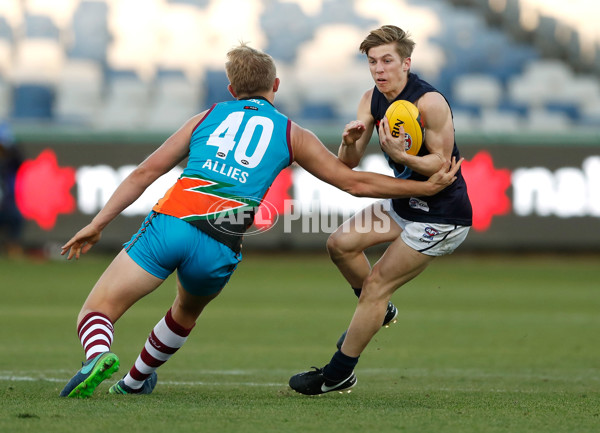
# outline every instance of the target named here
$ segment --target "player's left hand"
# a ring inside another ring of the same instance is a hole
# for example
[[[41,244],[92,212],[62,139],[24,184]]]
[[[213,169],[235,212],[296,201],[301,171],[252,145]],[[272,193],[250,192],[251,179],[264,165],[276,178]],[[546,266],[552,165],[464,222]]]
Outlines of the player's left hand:
[[[457,178],[457,173],[465,158],[461,158],[457,162],[456,157],[452,157],[452,161],[445,161],[440,169],[430,177],[427,181],[432,187],[431,195],[436,194],[445,188],[453,183]]]
[[[66,244],[61,247],[61,255],[65,255],[68,251],[67,261],[75,257],[75,259],[79,259],[80,255],[88,252],[92,247],[95,244],[100,240],[101,236],[101,230],[100,230],[91,224],[89,224],[73,236]]]
[[[403,126],[399,125],[399,130],[398,137],[393,137],[389,128],[389,122],[385,116],[380,122],[379,127],[380,148],[395,162],[403,164],[407,159],[405,133]]]

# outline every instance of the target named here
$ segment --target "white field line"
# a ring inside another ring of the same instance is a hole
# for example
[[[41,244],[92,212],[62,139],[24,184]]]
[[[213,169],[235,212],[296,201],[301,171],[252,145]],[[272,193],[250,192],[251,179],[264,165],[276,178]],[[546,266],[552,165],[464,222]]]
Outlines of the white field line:
[[[280,387],[287,385],[283,383],[267,383],[245,382],[218,382],[196,381],[162,381],[161,379],[160,384],[171,385],[196,386],[243,386],[266,387]],[[60,378],[40,376],[36,377],[30,376],[4,375],[0,375],[0,381],[9,382],[31,382],[40,381],[62,383],[68,382],[69,378]]]
[[[364,377],[386,375],[396,378],[403,376],[415,378],[427,376],[432,377],[438,377],[442,380],[439,385],[444,383],[443,378],[462,377],[485,379],[503,379],[539,380],[555,382],[568,381],[574,383],[581,383],[600,382],[600,377],[592,372],[583,372],[569,377],[550,374],[538,374],[518,373],[496,374],[489,372],[474,370],[447,369],[438,371],[434,371],[415,369],[402,369],[366,368],[360,370],[359,375]],[[271,370],[251,369],[247,370],[190,370],[182,371],[178,373],[213,377],[217,380],[202,381],[177,381],[161,380],[160,384],[171,385],[194,386],[238,386],[261,387],[288,387],[286,378],[281,382],[266,382],[238,381],[234,382],[226,381],[218,381],[218,376],[259,376],[263,375],[288,377],[295,372],[283,369]],[[74,372],[61,369],[56,370],[10,371],[0,371],[0,382],[31,382],[40,381],[60,383],[66,383]],[[452,388],[439,388],[438,391],[463,391],[468,392],[481,390],[468,387],[464,389]],[[493,388],[488,391],[500,393],[524,391],[517,389],[511,389]]]
[[[286,388],[289,386],[284,383],[267,383],[245,382],[217,382],[195,381],[160,381],[160,384],[165,385],[198,386],[212,386],[227,387],[225,386],[241,387],[245,386],[247,387]],[[468,387],[443,387],[427,386],[422,390],[432,391],[458,393],[469,393],[486,391],[487,392],[500,394],[511,393],[536,393],[536,390],[515,388],[508,389],[498,388],[491,388],[484,390],[482,388]],[[69,380],[62,378],[19,376],[14,376],[0,375],[0,382],[30,382],[41,381],[65,384]],[[559,389],[557,392],[561,392]]]

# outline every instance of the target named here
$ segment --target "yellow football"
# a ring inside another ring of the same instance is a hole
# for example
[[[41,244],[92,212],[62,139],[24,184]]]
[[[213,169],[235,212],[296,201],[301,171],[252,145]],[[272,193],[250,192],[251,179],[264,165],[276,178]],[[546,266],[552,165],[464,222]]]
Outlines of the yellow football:
[[[385,115],[388,120],[391,134],[395,137],[399,137],[399,126],[402,125],[405,132],[405,148],[407,153],[413,155],[417,155],[421,147],[423,140],[423,132],[419,110],[414,104],[406,100],[397,100],[390,105],[386,111]]]

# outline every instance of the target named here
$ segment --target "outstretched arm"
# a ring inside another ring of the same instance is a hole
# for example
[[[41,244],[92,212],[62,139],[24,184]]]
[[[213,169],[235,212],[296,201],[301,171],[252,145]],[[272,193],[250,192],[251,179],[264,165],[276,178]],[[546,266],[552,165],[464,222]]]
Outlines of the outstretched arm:
[[[403,198],[413,196],[429,196],[437,193],[452,183],[456,178],[456,174],[463,160],[444,163],[443,167],[431,176],[428,180],[423,182],[403,179],[396,179],[392,177],[375,173],[354,171],[344,164],[330,152],[312,132],[302,128],[294,123],[292,127],[292,145],[296,162],[309,172],[318,178],[354,196],[381,198]]]
[[[104,206],[92,220],[89,224],[76,233],[61,249],[61,254],[65,255],[68,251],[67,259],[74,258],[78,259],[82,253],[86,253],[100,240],[102,231],[106,226],[124,210],[142,195],[145,190],[158,178],[172,169],[186,157],[189,151],[189,142],[193,129],[205,113],[201,113],[191,119],[165,141],[162,145],[140,164],[134,170],[117,188]]]

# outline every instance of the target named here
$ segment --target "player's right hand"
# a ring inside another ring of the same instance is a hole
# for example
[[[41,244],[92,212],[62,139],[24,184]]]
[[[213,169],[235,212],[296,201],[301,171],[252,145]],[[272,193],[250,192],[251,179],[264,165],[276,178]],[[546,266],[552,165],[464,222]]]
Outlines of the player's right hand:
[[[365,124],[359,120],[355,120],[350,122],[346,125],[342,134],[342,143],[345,145],[350,145],[354,144],[357,140],[361,138],[366,129]]]
[[[68,251],[67,260],[74,258],[79,259],[80,255],[88,252],[92,247],[95,244],[101,239],[101,230],[90,224],[83,228],[70,239],[66,244],[61,247],[61,255],[65,255]]]

